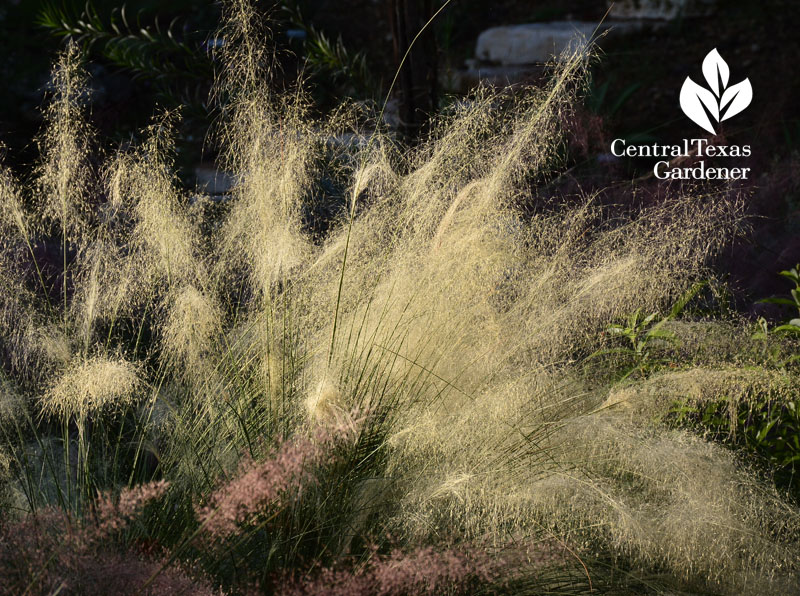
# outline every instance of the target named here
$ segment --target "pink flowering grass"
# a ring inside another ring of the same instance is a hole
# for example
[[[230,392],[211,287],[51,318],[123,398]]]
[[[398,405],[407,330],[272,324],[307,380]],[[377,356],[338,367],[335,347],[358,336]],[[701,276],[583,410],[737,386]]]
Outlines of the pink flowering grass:
[[[374,555],[371,561],[362,569],[323,569],[309,579],[290,579],[277,588],[275,592],[283,596],[396,596],[408,595],[471,594],[475,589],[496,580],[503,565],[501,561],[473,549],[438,551],[431,547],[424,547],[406,554],[397,550],[386,556]]]
[[[586,568],[564,541],[549,539],[540,539],[533,541],[526,540],[501,545],[473,542],[460,543],[457,547],[441,548],[426,546],[407,551],[397,548],[386,554],[381,554],[375,546],[367,549],[367,563],[355,563],[350,559],[343,559],[338,566],[318,568],[308,567],[308,573],[279,576],[273,582],[274,593],[284,596],[401,596],[465,595],[480,593],[516,594],[521,593],[549,593],[548,588],[557,585],[587,585],[591,592],[591,581],[582,576]]]
[[[241,526],[267,510],[279,510],[292,495],[300,492],[305,484],[313,481],[313,470],[319,466],[333,461],[335,454],[335,447],[353,436],[352,429],[340,427],[333,429],[319,427],[311,438],[298,436],[283,442],[262,461],[254,461],[249,455],[244,457],[234,477],[212,492],[205,505],[195,508],[203,533],[212,538],[219,539],[235,534]]]
[[[108,492],[99,496],[94,517],[80,522],[63,511],[52,507],[42,509],[18,521],[7,523],[0,528],[0,595],[41,594],[132,595],[136,594],[167,595],[187,594],[208,595],[215,593],[209,586],[192,578],[176,567],[164,566],[159,557],[149,557],[135,547],[127,548],[114,541],[113,535],[126,528],[147,504],[163,496],[168,486],[166,482],[158,481],[123,490],[116,501]]]
[[[116,502],[112,498],[111,494],[106,492],[99,495],[96,505],[96,512],[97,520],[95,528],[98,535],[104,536],[124,528],[132,518],[139,514],[146,504],[160,498],[165,494],[169,484],[164,480],[153,482],[122,490]]]

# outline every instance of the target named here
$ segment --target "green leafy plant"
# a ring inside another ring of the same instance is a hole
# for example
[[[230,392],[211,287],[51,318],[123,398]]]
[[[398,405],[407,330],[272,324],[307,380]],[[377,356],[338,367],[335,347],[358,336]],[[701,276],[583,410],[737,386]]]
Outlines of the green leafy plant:
[[[291,26],[303,32],[304,36],[303,45],[305,63],[309,76],[328,90],[339,90],[338,96],[345,95],[363,98],[372,98],[379,87],[371,72],[364,52],[353,52],[347,49],[340,35],[334,42],[322,31],[310,24],[304,18],[299,3],[295,1],[282,3],[281,8]]]
[[[134,79],[152,81],[163,95],[173,104],[208,109],[208,92],[214,77],[214,65],[205,34],[185,26],[176,18],[164,26],[157,18],[150,23],[144,22],[143,12],[139,11],[134,19],[129,16],[125,6],[114,8],[107,17],[102,16],[91,2],[87,1],[81,13],[76,14],[68,4],[46,3],[39,13],[38,23],[55,36],[74,40],[88,51],[94,50],[111,65],[130,73]]]
[[[661,317],[657,311],[643,316],[641,307],[633,312],[625,323],[606,326],[605,334],[620,341],[623,345],[599,350],[593,353],[590,358],[617,354],[631,364],[622,373],[620,380],[624,380],[635,373],[644,376],[666,361],[654,356],[654,350],[665,344],[676,345],[679,340],[672,331],[664,328],[666,323],[680,315],[688,303],[693,298],[706,286],[708,282],[698,282],[675,302],[667,315]]]
[[[800,263],[794,268],[780,272],[779,274],[794,283],[795,287],[789,291],[789,298],[781,297],[772,297],[763,299],[758,302],[762,303],[766,303],[782,305],[791,307],[797,310],[799,316],[800,314]],[[797,318],[791,318],[786,322],[774,328],[772,332],[785,332],[800,335],[800,316]]]
[[[700,406],[679,402],[674,405],[671,412],[673,423],[677,426],[690,427],[700,431],[710,439],[757,454],[773,471],[781,484],[792,485],[796,489],[800,487],[794,477],[794,472],[800,462],[800,401],[783,401],[772,399],[768,393],[751,402],[741,402],[736,409],[734,420],[731,419],[729,399],[724,399]]]
[[[636,362],[621,378],[626,378],[636,371],[644,375],[648,367],[654,364],[652,349],[658,340],[674,343],[678,340],[673,333],[663,327],[670,317],[663,317],[658,320],[659,313],[655,312],[643,317],[641,309],[637,309],[630,316],[625,324],[614,324],[607,327],[606,331],[609,335],[621,338],[627,345],[621,347],[604,350],[603,353],[617,353],[630,356]]]
[[[177,18],[164,25],[157,18],[149,23],[145,22],[143,11],[139,11],[134,19],[129,16],[125,5],[115,9],[105,18],[88,0],[82,12],[78,14],[67,4],[46,4],[39,14],[38,23],[55,36],[72,39],[88,50],[95,50],[109,63],[132,74],[133,78],[153,81],[172,104],[195,106],[207,111],[210,85],[214,78],[214,51],[227,42],[224,38],[208,38],[208,34],[191,28]],[[298,2],[285,2],[279,7],[277,26],[293,28],[303,32],[303,50],[306,74],[328,94],[340,98],[346,96],[371,98],[378,87],[367,64],[365,53],[348,51],[340,36],[334,42],[322,31],[305,21]]]
[[[752,335],[753,339],[763,343],[763,354],[769,362],[781,368],[785,367],[800,360],[800,354],[796,349],[796,339],[800,337],[800,318],[791,318],[772,328],[764,317],[759,317],[756,324],[757,328]],[[781,276],[785,277],[794,283],[795,288],[791,289],[788,297],[773,297],[762,299],[759,303],[776,304],[796,308],[800,314],[800,264],[794,268],[779,272]]]

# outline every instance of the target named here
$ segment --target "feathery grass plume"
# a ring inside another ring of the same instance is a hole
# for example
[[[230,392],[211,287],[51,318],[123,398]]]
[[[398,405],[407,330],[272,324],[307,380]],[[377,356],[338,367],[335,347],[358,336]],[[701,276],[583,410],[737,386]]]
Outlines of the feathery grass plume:
[[[309,241],[301,228],[301,207],[303,199],[311,183],[310,170],[317,142],[309,138],[310,131],[300,129],[294,106],[286,106],[282,122],[275,122],[267,106],[250,105],[240,107],[235,116],[236,127],[242,129],[233,133],[238,142],[231,148],[237,162],[232,169],[240,173],[239,181],[233,191],[234,201],[231,214],[222,231],[224,262],[228,265],[239,265],[249,274],[253,289],[262,297],[271,296],[275,284],[306,259],[309,251]]]
[[[797,548],[800,515],[773,490],[738,465],[733,452],[681,431],[657,431],[634,428],[610,413],[576,418],[564,431],[566,453],[581,448],[587,464],[548,477],[529,487],[529,498],[540,513],[539,518],[552,527],[570,525],[573,537],[587,541],[588,548],[603,548],[604,544],[644,565],[669,569],[673,576],[698,589],[737,593],[791,593],[799,589]]]
[[[14,461],[13,456],[10,456],[5,449],[0,448],[0,508],[6,511],[11,508],[14,498],[11,469]],[[2,418],[2,414],[0,414],[0,426],[6,422]]]
[[[526,505],[526,495],[531,486],[562,468],[559,430],[569,417],[590,407],[592,395],[576,381],[543,367],[537,367],[462,400],[443,411],[427,409],[402,421],[404,425],[390,439],[394,454],[387,471],[390,476],[403,478],[401,485],[406,487],[397,521],[403,534],[410,535],[423,542],[435,535],[465,536],[469,539],[491,536],[500,541],[517,539],[520,535],[533,538],[542,536],[543,528],[533,515],[533,507]],[[583,456],[575,451],[573,465],[580,465]]]
[[[25,408],[25,402],[19,392],[8,378],[4,374],[0,374],[0,427],[8,425],[8,423],[18,418]]]
[[[141,375],[138,364],[119,358],[114,359],[103,356],[96,356],[75,363],[64,370],[54,381],[49,389],[41,398],[41,406],[44,412],[65,419],[72,417],[83,420],[90,414],[107,409],[122,410],[133,403],[142,384]]]
[[[35,308],[37,302],[36,297],[25,280],[26,264],[30,263],[35,240],[32,235],[32,226],[22,204],[22,189],[9,170],[0,165],[0,244],[0,311],[0,329],[2,329],[2,344],[15,371],[22,372],[29,366],[32,349],[28,341],[28,332],[35,324],[37,318]],[[37,284],[44,284],[40,275]]]
[[[222,23],[218,33],[226,42],[217,51],[225,68],[219,73],[222,84],[213,89],[216,94],[239,93],[245,96],[254,91],[259,93],[265,89],[264,84],[269,81],[275,61],[275,54],[271,46],[271,35],[265,26],[266,20],[259,15],[253,2],[249,0],[227,0],[223,5]]]
[[[510,123],[493,115],[495,106],[487,98],[464,109],[466,114],[446,123],[413,169],[398,182],[398,200],[370,205],[353,221],[334,233],[315,264],[312,295],[327,297],[320,300],[321,320],[333,320],[332,306],[336,304],[344,317],[359,309],[365,300],[376,298],[379,305],[390,296],[401,308],[409,307],[402,317],[412,321],[415,316],[442,327],[442,333],[456,333],[454,321],[489,321],[495,316],[486,298],[507,283],[506,278],[517,270],[524,253],[519,216],[509,209],[514,191],[494,194],[490,187],[497,168],[514,169],[509,162],[493,163],[486,153],[514,140],[500,130],[527,131],[559,121],[555,114],[571,95],[567,84],[554,87],[554,92],[531,103],[537,105]],[[514,159],[527,162],[535,173],[538,162],[527,154],[539,150],[537,143],[545,142],[537,136],[528,148]],[[415,324],[411,341],[422,338],[433,347],[437,332]],[[454,378],[475,355],[460,353],[461,363],[454,371],[435,371],[447,378]],[[349,246],[341,291],[337,290],[344,246]],[[476,336],[495,337],[499,328],[470,329]],[[579,70],[574,63],[583,59],[575,56],[562,76],[572,76]],[[322,262],[334,263],[330,273],[320,266]],[[391,329],[393,321],[384,321],[384,329]],[[406,347],[406,353],[415,354],[413,345]],[[480,150],[484,142],[492,149]],[[352,186],[357,197],[358,183]],[[452,354],[460,352],[453,345]]]
[[[132,301],[130,294],[135,293],[137,286],[132,273],[141,263],[126,255],[126,244],[118,243],[119,237],[107,232],[101,232],[89,242],[82,252],[76,256],[73,276],[74,292],[69,307],[70,334],[73,338],[76,349],[81,349],[83,354],[88,354],[93,344],[101,342],[107,345],[109,330],[131,313]]]
[[[401,179],[397,170],[399,157],[391,139],[378,132],[373,132],[359,143],[354,154],[348,157],[346,193],[348,203],[346,212],[332,222],[332,226],[321,245],[315,248],[311,262],[297,274],[295,286],[308,304],[302,314],[305,323],[313,329],[326,329],[332,324],[337,308],[345,314],[361,310],[394,255],[398,232],[397,217],[398,204],[401,199],[397,189]],[[341,278],[343,265],[346,269],[346,278]],[[348,287],[340,287],[340,281],[348,282]],[[361,291],[352,291],[347,288],[357,288]]]
[[[336,384],[332,379],[332,375],[329,373],[320,381],[315,391],[309,394],[305,401],[306,411],[308,416],[314,423],[321,424],[333,420],[336,415],[336,411],[342,409],[341,394]]]
[[[88,352],[94,329],[95,322],[98,315],[98,304],[100,296],[101,265],[103,263],[101,255],[105,252],[102,247],[97,247],[94,262],[88,272],[87,278],[84,283],[78,285],[83,291],[82,301],[75,300],[74,303],[82,303],[80,311],[81,316],[80,327],[80,334],[83,344],[85,352]]]
[[[319,145],[314,133],[306,126],[301,106],[288,102],[281,106],[272,106],[268,97],[258,96],[241,100],[233,111],[226,135],[227,167],[238,173],[238,182],[233,190],[233,206],[221,232],[222,262],[228,267],[232,266],[247,273],[254,291],[263,298],[271,296],[276,283],[286,278],[289,272],[305,260],[309,251],[309,240],[302,230],[301,217],[302,202],[311,185],[312,168]]]
[[[152,265],[160,277],[170,283],[189,282],[202,277],[202,268],[197,258],[197,231],[185,213],[180,192],[176,186],[174,177],[169,173],[171,164],[167,160],[174,142],[172,138],[172,114],[167,114],[159,121],[150,127],[148,140],[138,153],[130,175],[128,191],[134,202],[134,215],[137,223],[133,233],[134,242],[141,247],[141,252],[152,260]]]
[[[753,366],[761,366],[764,362],[764,345],[753,341],[751,323],[743,317],[738,317],[728,320],[692,320],[688,318],[667,321],[662,327],[675,336],[677,343],[670,351],[676,361],[687,361],[696,366],[711,368],[725,367],[732,362],[748,363]],[[767,345],[780,345],[779,338],[772,337]]]
[[[64,368],[72,361],[75,350],[70,337],[65,333],[63,328],[53,324],[40,327],[35,327],[28,330],[30,337],[29,342],[35,344],[39,358],[39,364],[49,372],[53,369]]]
[[[249,276],[252,291],[263,300],[270,297],[276,283],[283,280],[290,271],[306,259],[309,251],[309,240],[301,229],[301,205],[312,183],[313,165],[321,149],[321,143],[312,129],[305,98],[300,90],[293,96],[277,96],[268,88],[269,64],[273,54],[266,52],[262,23],[250,3],[244,0],[236,0],[227,4],[225,27],[226,42],[221,56],[226,67],[217,85],[217,92],[230,98],[218,133],[223,150],[221,158],[223,166],[237,175],[237,183],[233,190],[233,208],[221,231],[222,275],[225,282],[241,270]]]
[[[86,73],[81,64],[81,52],[77,43],[71,42],[61,54],[53,70],[51,79],[52,99],[45,109],[45,128],[39,142],[43,162],[39,169],[38,183],[41,194],[40,214],[46,224],[56,225],[65,243],[79,242],[91,219],[88,195],[91,184],[87,158],[90,147],[91,131],[84,117],[88,93]]]
[[[723,197],[713,197],[711,204],[700,204],[694,196],[686,195],[666,201],[663,205],[643,210],[624,223],[606,224],[612,215],[589,204],[576,212],[535,219],[532,225],[539,228],[530,242],[534,246],[532,266],[541,272],[514,302],[508,314],[526,321],[531,338],[530,347],[547,359],[557,360],[575,349],[590,349],[602,328],[639,307],[653,311],[663,308],[689,288],[692,280],[706,275],[706,263],[736,230],[741,203],[728,201]],[[559,329],[557,337],[547,329]],[[554,239],[562,245],[553,246]]]
[[[401,193],[403,204],[400,216],[404,226],[430,237],[441,223],[443,214],[452,214],[461,202],[455,198],[469,183],[486,175],[494,158],[493,152],[504,137],[501,130],[504,112],[500,98],[480,88],[469,101],[458,104],[451,114],[436,124],[431,137],[411,158],[411,172],[403,179]]]
[[[2,208],[0,218],[0,225],[4,242],[19,241],[30,241],[32,234],[28,216],[25,212],[22,203],[22,190],[10,171],[4,167],[0,166],[0,204]],[[0,147],[0,151],[4,148]]]
[[[113,288],[118,292],[126,292],[129,300],[135,303],[162,296],[173,287],[205,282],[204,266],[200,257],[198,231],[186,212],[182,194],[171,171],[170,155],[173,145],[173,129],[174,113],[165,113],[146,129],[147,138],[142,146],[126,153],[119,153],[109,167],[108,181],[113,211],[121,204],[134,222],[129,237],[129,249],[123,268],[124,273],[119,280],[120,286]]]
[[[44,129],[38,141],[41,160],[37,173],[37,210],[45,231],[60,237],[61,245],[61,270],[60,299],[65,325],[67,316],[70,272],[70,251],[75,246],[80,251],[87,238],[86,233],[93,218],[90,198],[93,184],[88,159],[92,131],[84,116],[88,93],[86,72],[81,65],[81,52],[76,42],[70,42],[57,61],[51,76],[52,96],[44,111]]]
[[[173,372],[176,376],[185,380],[208,383],[215,374],[215,367],[221,356],[220,343],[222,339],[222,312],[218,305],[214,303],[213,297],[203,293],[193,286],[189,285],[175,291],[171,297],[162,330],[164,351],[171,363]]]

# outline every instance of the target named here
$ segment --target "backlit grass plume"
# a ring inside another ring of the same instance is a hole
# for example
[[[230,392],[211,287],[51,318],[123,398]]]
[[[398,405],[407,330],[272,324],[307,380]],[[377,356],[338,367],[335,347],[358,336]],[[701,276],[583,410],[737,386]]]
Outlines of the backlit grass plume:
[[[45,412],[66,418],[76,417],[83,420],[90,414],[100,412],[105,409],[123,409],[133,403],[141,383],[140,373],[136,364],[120,359],[98,358],[87,359],[69,367],[58,376],[49,390],[43,396],[42,407]]]
[[[50,91],[53,97],[44,112],[47,124],[39,143],[43,159],[39,174],[41,198],[40,213],[45,223],[50,223],[59,227],[67,242],[73,243],[81,238],[91,218],[90,203],[87,199],[89,176],[87,160],[91,136],[85,117],[85,111],[88,104],[88,88],[86,84],[86,73],[81,64],[80,50],[77,44],[70,44],[60,57],[53,71]]]

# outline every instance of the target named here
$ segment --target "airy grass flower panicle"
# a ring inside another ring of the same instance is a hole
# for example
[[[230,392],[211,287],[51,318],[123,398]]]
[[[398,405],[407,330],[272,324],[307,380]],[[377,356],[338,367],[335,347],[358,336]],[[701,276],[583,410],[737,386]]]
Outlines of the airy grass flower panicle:
[[[65,418],[73,417],[84,419],[90,414],[106,409],[122,410],[133,403],[142,384],[140,366],[121,358],[115,359],[99,356],[80,361],[64,370],[42,397],[41,404],[43,412]]]
[[[58,58],[39,144],[41,159],[27,186],[0,169],[0,451],[10,462],[0,463],[0,593],[209,593],[177,565],[195,564],[225,590],[337,595],[468,594],[491,589],[497,563],[469,547],[485,536],[494,544],[526,545],[550,536],[577,555],[549,557],[523,548],[529,592],[550,592],[538,571],[571,566],[568,588],[584,580],[581,547],[637,572],[612,576],[663,577],[669,591],[800,594],[800,509],[720,445],[663,421],[676,397],[694,406],[759,404],[766,391],[779,407],[795,406],[798,371],[756,353],[746,324],[709,320],[732,347],[702,334],[697,348],[664,346],[677,368],[617,383],[618,354],[597,358],[604,330],[633,311],[665,312],[699,280],[714,276],[711,266],[741,230],[746,198],[740,186],[658,186],[640,178],[585,197],[572,191],[586,168],[562,168],[575,157],[565,136],[589,77],[591,44],[573,44],[533,86],[508,92],[487,88],[455,101],[414,147],[394,135],[368,103],[327,114],[311,108],[304,86],[282,94],[286,79],[270,80],[273,52],[252,0],[223,0],[223,28],[210,44],[221,102],[213,152],[232,185],[219,202],[185,188],[176,171],[177,114],[160,115],[143,134],[105,158],[88,155],[95,141],[86,120],[87,78],[74,43]],[[403,537],[399,551],[371,550],[365,544],[386,534]],[[165,494],[166,481],[171,499],[149,506],[141,524],[122,532],[147,503]],[[25,416],[27,394],[43,416]],[[103,491],[139,482],[115,499]],[[704,299],[703,309],[723,303],[719,295]],[[2,501],[23,492],[23,504]]]
[[[38,184],[41,191],[39,209],[43,222],[56,224],[66,236],[63,241],[74,242],[82,239],[82,233],[90,221],[90,208],[86,198],[90,180],[90,172],[87,160],[91,136],[91,130],[85,119],[85,115],[88,93],[87,74],[81,63],[81,50],[77,43],[70,43],[60,56],[52,74],[52,99],[45,109],[44,115],[48,125],[39,141],[43,161],[39,168]]]

